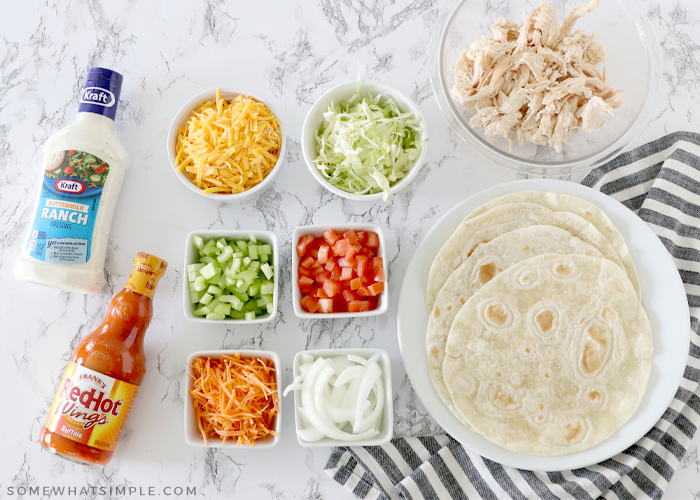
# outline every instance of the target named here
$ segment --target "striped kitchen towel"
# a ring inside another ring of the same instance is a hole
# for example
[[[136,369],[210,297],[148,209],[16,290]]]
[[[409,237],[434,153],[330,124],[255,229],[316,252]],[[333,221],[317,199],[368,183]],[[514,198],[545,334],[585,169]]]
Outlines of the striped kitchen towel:
[[[464,447],[447,435],[395,439],[382,447],[340,447],[334,448],[325,471],[358,497],[364,499],[501,499],[616,498],[621,499],[660,498],[685,452],[700,421],[700,134],[677,132],[623,154],[588,174],[582,183],[604,193],[625,204],[651,226],[673,257],[684,282],[690,307],[692,333],[688,363],[680,386],[671,405],[659,421],[640,441],[620,454],[594,466],[563,472],[531,472],[504,466],[484,458]]]

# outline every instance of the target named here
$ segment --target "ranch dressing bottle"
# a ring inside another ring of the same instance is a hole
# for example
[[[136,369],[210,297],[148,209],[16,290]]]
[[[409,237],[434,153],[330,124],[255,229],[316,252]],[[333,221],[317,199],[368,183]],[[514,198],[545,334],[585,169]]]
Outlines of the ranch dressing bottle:
[[[14,267],[14,274],[17,279],[70,291],[96,293],[101,290],[104,277],[103,267],[112,217],[125,172],[130,163],[130,156],[112,131],[123,78],[119,73],[103,68],[90,68],[84,89],[81,94],[78,113],[74,123],[51,136],[44,145],[44,160],[40,174],[41,182],[39,195],[23,250]]]

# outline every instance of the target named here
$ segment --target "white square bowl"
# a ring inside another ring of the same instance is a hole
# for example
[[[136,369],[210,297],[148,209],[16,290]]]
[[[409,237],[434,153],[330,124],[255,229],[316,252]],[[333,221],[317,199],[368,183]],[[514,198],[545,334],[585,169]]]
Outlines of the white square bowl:
[[[292,242],[292,270],[291,275],[293,279],[292,287],[294,312],[299,318],[310,319],[327,319],[372,316],[383,314],[388,310],[389,302],[389,282],[388,263],[386,255],[386,244],[383,232],[379,225],[368,223],[340,223],[338,224],[328,224],[310,225],[297,227],[293,233]],[[299,278],[298,272],[300,259],[295,249],[300,237],[310,235],[321,237],[328,229],[332,229],[339,233],[350,230],[361,231],[371,231],[378,234],[379,240],[378,256],[383,259],[386,280],[384,284],[384,289],[379,295],[377,309],[361,312],[319,313],[309,313],[300,306],[301,294],[298,284]]]
[[[216,324],[257,324],[271,321],[277,315],[279,281],[278,277],[279,267],[279,249],[278,240],[275,233],[269,231],[249,230],[200,230],[189,233],[186,243],[183,288],[183,296],[184,314],[186,319],[194,322]],[[273,281],[274,285],[273,302],[274,307],[273,312],[262,315],[252,320],[238,320],[234,319],[218,320],[210,320],[192,315],[195,307],[190,301],[190,297],[187,274],[187,265],[198,263],[198,252],[193,243],[193,238],[196,234],[206,240],[213,238],[240,239],[249,239],[252,234],[257,240],[271,245],[273,250],[273,262],[274,272]]]
[[[348,446],[379,446],[387,443],[393,438],[393,398],[390,361],[388,353],[384,350],[371,348],[322,349],[297,352],[293,364],[293,377],[300,375],[301,355],[306,354],[312,355],[315,361],[318,357],[330,358],[345,355],[355,355],[367,359],[376,354],[381,355],[378,363],[382,371],[385,396],[384,409],[379,428],[379,434],[370,439],[358,441],[342,441],[325,437],[321,440],[312,442],[304,440],[297,434],[297,440],[301,446],[310,448],[317,447]],[[302,424],[298,409],[301,404],[301,391],[294,391],[295,429],[302,429]]]
[[[281,368],[279,355],[273,351],[255,350],[214,350],[212,351],[202,351],[194,352],[188,357],[183,387],[185,440],[189,445],[198,447],[249,449],[264,449],[273,447],[278,443],[281,430],[282,402],[282,394],[280,390],[280,376]],[[221,355],[234,355],[239,351],[242,358],[258,357],[273,361],[275,369],[275,379],[278,396],[278,414],[275,420],[274,430],[279,435],[275,436],[270,435],[263,439],[256,442],[255,446],[237,445],[234,440],[229,440],[224,444],[222,438],[208,438],[207,444],[205,444],[197,425],[194,413],[191,391],[193,386],[192,365],[194,359],[199,357],[206,358],[219,359]]]

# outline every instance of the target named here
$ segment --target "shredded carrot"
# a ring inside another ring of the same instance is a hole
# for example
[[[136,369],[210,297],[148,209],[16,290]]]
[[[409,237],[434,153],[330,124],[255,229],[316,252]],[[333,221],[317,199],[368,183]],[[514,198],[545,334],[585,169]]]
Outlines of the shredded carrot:
[[[196,357],[192,365],[194,383],[191,392],[197,425],[205,443],[210,438],[221,438],[225,444],[227,440],[235,440],[237,445],[245,445],[254,446],[256,441],[271,435],[278,436],[274,429],[276,417],[279,411],[278,395],[275,378],[276,369],[272,361],[261,358],[241,358],[239,351],[233,356],[224,354],[218,359]]]

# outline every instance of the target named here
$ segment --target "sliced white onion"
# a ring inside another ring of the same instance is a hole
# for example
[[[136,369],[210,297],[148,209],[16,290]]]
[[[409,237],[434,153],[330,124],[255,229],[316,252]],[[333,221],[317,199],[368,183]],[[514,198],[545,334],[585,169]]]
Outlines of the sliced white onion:
[[[350,354],[346,356],[348,360],[359,364],[363,366],[368,366],[369,362],[365,359],[355,355]]]
[[[300,363],[303,364],[309,364],[309,365],[314,362],[313,355],[312,355],[306,352],[305,352],[300,355]]]
[[[358,394],[356,405],[356,414],[355,423],[352,431],[357,432],[357,427],[362,418],[364,403],[368,398],[370,392],[375,383],[382,373],[381,369],[376,362],[372,362],[367,368],[367,370],[362,380]]]
[[[355,365],[346,369],[341,373],[338,376],[334,384],[337,387],[345,385],[348,381],[357,378],[364,378],[367,368],[363,366],[359,366]]]
[[[371,428],[377,427],[380,419],[381,419],[384,408],[384,387],[381,379],[378,379],[374,386],[377,402],[371,414],[365,418],[363,414],[363,420],[357,421],[353,424],[353,432],[363,432]]]
[[[295,377],[293,381],[290,385],[286,387],[283,393],[283,397],[287,397],[286,396],[290,391],[295,390],[301,390],[302,386],[301,382],[302,382],[304,377],[301,375],[299,375]]]
[[[341,405],[342,408],[354,408],[357,402],[359,391],[362,379],[354,379],[348,388],[347,393]]]
[[[334,386],[334,387],[331,393],[330,402],[334,405],[340,407],[344,398],[347,393],[347,386],[343,385],[339,387]]]

